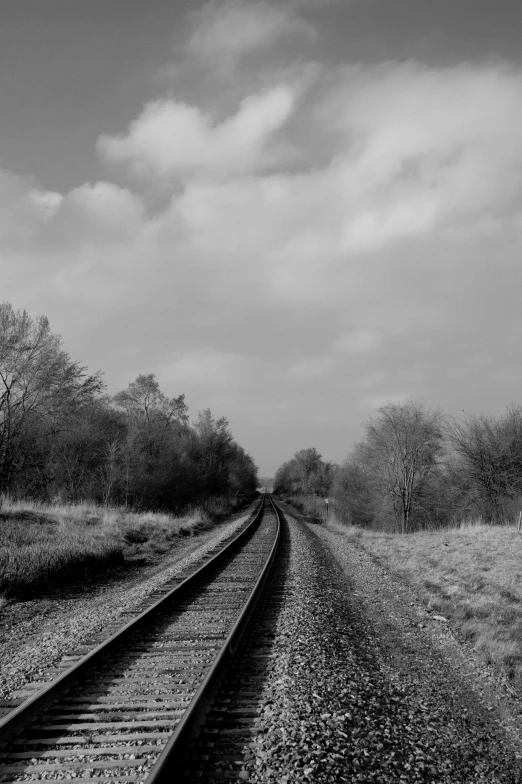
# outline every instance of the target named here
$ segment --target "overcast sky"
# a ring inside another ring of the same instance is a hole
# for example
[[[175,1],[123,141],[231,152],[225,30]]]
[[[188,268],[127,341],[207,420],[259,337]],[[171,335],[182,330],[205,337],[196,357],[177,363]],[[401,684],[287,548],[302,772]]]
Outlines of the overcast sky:
[[[451,413],[501,411],[511,402],[522,403],[522,61],[520,0],[243,0],[84,0],[2,0],[0,12],[0,298],[35,315],[46,314],[72,357],[103,371],[111,394],[123,388],[140,373],[154,373],[168,396],[185,393],[192,416],[204,407],[228,417],[234,434],[266,476],[300,448],[315,445],[326,459],[341,461],[362,433],[361,425],[376,406],[409,397],[420,398]]]

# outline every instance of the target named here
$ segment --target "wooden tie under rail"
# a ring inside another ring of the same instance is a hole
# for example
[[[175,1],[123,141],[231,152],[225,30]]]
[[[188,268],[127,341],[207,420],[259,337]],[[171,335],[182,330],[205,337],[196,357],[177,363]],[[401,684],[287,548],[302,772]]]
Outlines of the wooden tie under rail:
[[[205,717],[221,678],[229,666],[276,557],[280,533],[279,515],[270,497],[264,497],[252,522],[225,548],[192,575],[73,666],[51,684],[0,721],[0,782],[74,779],[78,784],[95,781],[128,782],[145,781],[149,784],[175,780],[183,768],[184,760]]]

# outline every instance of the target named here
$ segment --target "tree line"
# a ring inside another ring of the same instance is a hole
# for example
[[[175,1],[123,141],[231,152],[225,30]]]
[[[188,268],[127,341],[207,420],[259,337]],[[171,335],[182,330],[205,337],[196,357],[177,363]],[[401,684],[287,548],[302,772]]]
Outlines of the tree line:
[[[409,531],[447,526],[461,521],[478,519],[495,524],[512,521],[522,507],[522,406],[511,405],[500,417],[487,414],[470,415],[458,420],[428,406],[422,401],[409,400],[401,403],[390,403],[378,409],[364,425],[364,436],[353,448],[341,465],[325,463],[315,448],[300,450],[275,473],[274,492],[289,498],[309,495],[330,496],[337,516],[348,524],[387,530]]]
[[[141,375],[124,390],[113,396],[107,395],[101,372],[93,374],[63,351],[61,337],[52,333],[47,317],[32,318],[24,311],[15,311],[8,302],[0,303],[0,492],[33,499],[70,501],[89,500],[107,504],[123,504],[137,508],[178,509],[197,499],[218,495],[245,493],[255,490],[257,485],[257,469],[252,459],[234,439],[226,418],[215,418],[209,409],[199,413],[195,421],[190,422],[184,394],[169,399],[161,390],[154,374]]]

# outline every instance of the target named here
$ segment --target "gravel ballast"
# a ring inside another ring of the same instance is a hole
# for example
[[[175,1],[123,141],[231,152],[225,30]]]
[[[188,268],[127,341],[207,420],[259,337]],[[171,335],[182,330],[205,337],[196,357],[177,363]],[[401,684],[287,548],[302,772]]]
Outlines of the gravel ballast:
[[[377,782],[512,783],[520,781],[520,736],[506,730],[502,713],[448,659],[444,646],[436,646],[418,623],[416,597],[407,593],[393,596],[393,581],[384,581],[378,569],[372,571],[372,559],[322,529],[318,534],[336,555],[316,535],[317,526],[308,526],[285,510],[287,559],[285,602],[274,620],[272,653],[262,687],[254,701],[258,709],[254,737],[245,743],[241,754],[223,769],[215,770],[204,780],[218,782],[233,779],[255,782]]]

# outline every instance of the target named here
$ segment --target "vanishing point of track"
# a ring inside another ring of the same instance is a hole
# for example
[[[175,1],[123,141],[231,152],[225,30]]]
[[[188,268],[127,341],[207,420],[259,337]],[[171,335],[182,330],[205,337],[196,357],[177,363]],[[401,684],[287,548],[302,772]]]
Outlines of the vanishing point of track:
[[[280,537],[280,517],[270,498],[264,497],[251,523],[208,562],[62,674],[57,679],[0,721],[0,782],[74,779],[77,783],[99,781],[160,783],[181,773],[191,745],[205,719],[217,689],[231,663],[274,562]]]

